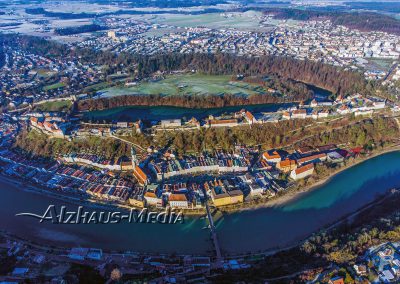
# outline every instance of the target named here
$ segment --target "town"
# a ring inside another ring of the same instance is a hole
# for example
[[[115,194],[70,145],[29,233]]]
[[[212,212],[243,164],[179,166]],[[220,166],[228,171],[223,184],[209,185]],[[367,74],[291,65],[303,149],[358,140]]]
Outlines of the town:
[[[235,29],[217,29],[197,27],[185,27],[181,33],[172,33],[159,36],[148,37],[139,33],[132,35],[124,20],[114,18],[109,21],[114,21],[113,30],[100,37],[91,38],[78,44],[78,46],[99,49],[107,48],[117,52],[132,52],[144,54],[154,54],[161,50],[165,52],[198,53],[220,52],[256,56],[268,54],[272,55],[289,56],[300,59],[309,59],[339,66],[356,68],[365,67],[368,58],[379,58],[396,60],[400,54],[398,36],[379,32],[361,32],[341,26],[335,26],[329,21],[308,21],[295,24],[284,21],[280,22],[269,32],[246,31]],[[272,15],[255,15],[225,14],[219,16],[236,18],[251,17],[268,30],[273,19]],[[371,79],[383,78],[386,74],[378,70],[370,70],[364,74]],[[163,25],[162,28],[175,30],[183,27]],[[147,26],[150,30],[153,26],[148,22]]]
[[[60,1],[51,0],[33,1],[0,2],[0,283],[282,283],[333,284],[400,283],[400,167],[398,162],[400,158],[400,4],[395,2],[297,1],[188,0]],[[55,218],[45,218],[50,208]],[[160,221],[157,216],[169,216],[169,220]],[[117,221],[111,216],[119,211]]]
[[[200,212],[207,201],[217,207],[238,204],[257,198],[270,198],[292,186],[297,181],[315,174],[315,165],[322,163],[331,164],[339,164],[350,157],[354,157],[360,154],[363,148],[341,148],[336,145],[327,145],[300,147],[289,152],[282,149],[272,149],[260,152],[258,148],[238,144],[232,152],[222,150],[211,152],[205,151],[195,154],[180,155],[170,148],[162,149],[152,146],[146,149],[127,140],[126,134],[132,133],[152,133],[162,131],[189,131],[202,128],[249,126],[288,120],[303,120],[320,121],[339,118],[343,116],[366,117],[390,109],[393,114],[399,110],[397,105],[386,105],[385,101],[376,97],[367,98],[356,94],[345,98],[339,97],[333,102],[318,102],[315,98],[307,105],[303,104],[273,113],[254,113],[244,110],[219,117],[208,116],[203,120],[192,119],[185,122],[180,119],[162,120],[146,128],[141,120],[135,122],[121,121],[109,124],[83,123],[65,113],[55,112],[34,112],[26,111],[19,115],[4,115],[2,122],[7,132],[2,133],[3,143],[0,158],[5,165],[2,173],[32,181],[41,186],[107,202],[142,208],[146,206],[153,206],[157,208],[169,207]],[[117,139],[131,147],[130,157],[115,157],[113,161],[89,152],[84,149],[55,157],[53,161],[33,161],[10,149],[7,140],[17,136],[16,132],[24,127],[54,139],[72,140],[77,139],[85,139],[92,136]],[[131,180],[120,177],[124,173],[131,173]]]
[[[400,55],[398,35],[381,32],[363,32],[332,24],[328,21],[297,21],[275,20],[272,15],[249,12],[242,13],[226,13],[217,16],[222,19],[231,19],[255,21],[261,26],[252,31],[239,28],[214,28],[188,25],[158,24],[145,19],[140,20],[121,17],[107,17],[101,18],[107,30],[94,34],[83,33],[83,38],[75,43],[66,42],[66,46],[73,48],[77,47],[103,51],[105,50],[120,54],[124,53],[149,55],[162,53],[224,53],[242,56],[286,56],[302,60],[307,59],[362,72],[370,80],[382,79],[389,87],[398,80],[400,72],[396,60]],[[0,100],[2,107],[12,108],[43,100],[67,97],[81,93],[91,93],[105,88],[110,85],[121,84],[122,78],[128,86],[139,83],[142,78],[130,77],[125,66],[113,67],[117,71],[110,76],[110,69],[96,63],[82,64],[78,58],[67,57],[55,59],[49,56],[37,55],[34,50],[26,51],[14,46],[3,46],[5,56],[0,75],[2,86],[0,93]],[[160,32],[151,36],[147,35],[153,30]],[[190,16],[186,16],[186,22],[190,23]],[[268,32],[260,31],[267,28]]]

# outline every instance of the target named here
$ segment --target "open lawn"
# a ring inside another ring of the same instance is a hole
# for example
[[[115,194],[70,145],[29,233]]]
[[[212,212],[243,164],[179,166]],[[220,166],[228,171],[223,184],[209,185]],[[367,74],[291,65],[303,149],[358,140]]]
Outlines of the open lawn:
[[[95,84],[89,86],[85,88],[83,92],[85,93],[87,92],[100,90],[105,88],[109,85],[108,84],[107,82],[103,82]]]
[[[51,90],[64,87],[66,85],[63,83],[55,83],[55,84],[44,86],[43,89],[45,91]]]
[[[40,111],[65,111],[69,110],[72,106],[72,102],[68,100],[66,100],[64,101],[48,102],[38,105],[35,106],[35,110]]]
[[[117,96],[121,95],[136,94],[150,95],[151,94],[161,94],[166,96],[173,95],[206,95],[231,94],[247,96],[252,95],[265,93],[266,91],[263,87],[242,82],[231,81],[231,76],[229,75],[224,76],[219,75],[185,74],[183,75],[172,75],[160,80],[156,81],[143,82],[134,87],[114,87],[105,89],[101,91],[103,97]]]
[[[43,78],[47,78],[55,74],[56,72],[44,69],[38,69],[37,72],[38,76]]]

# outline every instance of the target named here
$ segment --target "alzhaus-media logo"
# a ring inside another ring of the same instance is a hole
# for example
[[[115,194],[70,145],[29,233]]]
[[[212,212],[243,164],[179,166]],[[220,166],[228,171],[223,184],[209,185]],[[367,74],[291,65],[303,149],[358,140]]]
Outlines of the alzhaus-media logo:
[[[84,206],[80,206],[75,210],[68,211],[66,206],[61,206],[58,211],[56,205],[49,205],[45,212],[41,215],[33,213],[19,213],[14,216],[25,216],[35,218],[39,220],[39,223],[48,222],[55,224],[117,224],[122,222],[135,223],[152,223],[169,224],[184,223],[184,218],[182,212],[176,212],[173,210],[167,209],[161,212],[149,211],[146,207],[140,210],[136,209],[131,209],[129,213],[118,211],[106,211],[90,210],[92,211],[84,210]]]

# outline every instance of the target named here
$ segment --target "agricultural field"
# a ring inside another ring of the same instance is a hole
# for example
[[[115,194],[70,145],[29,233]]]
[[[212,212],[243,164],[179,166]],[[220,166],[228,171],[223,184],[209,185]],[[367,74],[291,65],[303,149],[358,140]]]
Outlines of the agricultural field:
[[[151,81],[138,83],[138,85],[130,87],[113,87],[104,89],[99,92],[101,97],[108,97],[133,94],[143,94],[141,95],[159,94],[167,96],[174,95],[209,95],[230,94],[246,96],[261,94],[267,92],[263,87],[242,82],[232,81],[230,75],[223,76],[219,75],[184,74],[186,75],[172,75],[157,81]]]

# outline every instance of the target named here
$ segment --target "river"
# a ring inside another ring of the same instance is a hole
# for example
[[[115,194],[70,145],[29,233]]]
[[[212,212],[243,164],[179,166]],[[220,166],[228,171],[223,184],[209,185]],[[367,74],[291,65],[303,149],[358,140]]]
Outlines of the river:
[[[287,246],[293,244],[346,215],[357,210],[375,199],[379,195],[394,187],[400,186],[400,152],[392,152],[371,159],[350,168],[336,175],[326,183],[311,191],[300,195],[296,198],[278,206],[245,211],[227,215],[217,221],[216,226],[221,247],[224,254],[231,254],[264,251]],[[15,217],[15,213],[30,212],[42,215],[49,205],[53,204],[57,206],[66,205],[71,209],[77,206],[50,197],[31,192],[19,190],[17,186],[0,179],[0,188],[2,195],[0,202],[0,228],[27,239],[58,245],[96,247],[111,250],[118,250],[146,252],[207,254],[212,251],[213,246],[209,236],[209,231],[203,228],[206,224],[206,220],[186,218],[184,224],[130,224],[126,223],[116,224],[65,225],[46,223],[39,223],[37,219],[29,217]]]
[[[231,113],[236,112],[244,108],[252,112],[274,112],[280,109],[287,108],[294,105],[293,103],[288,103],[284,104],[266,104],[215,108],[197,108],[199,109],[190,108],[167,106],[132,106],[112,108],[106,110],[92,111],[84,113],[84,120],[101,121],[110,121],[114,120],[119,121],[135,121],[139,119],[158,121],[164,119],[172,119],[185,118],[188,120],[194,117],[197,119],[205,118],[209,115],[220,115],[226,113]]]
[[[85,112],[83,116],[85,120],[100,121],[110,121],[114,120],[119,121],[135,121],[139,119],[146,120],[151,120],[158,121],[164,119],[172,119],[185,118],[188,120],[194,117],[198,119],[204,118],[210,115],[220,115],[226,113],[231,113],[236,112],[244,108],[254,113],[267,112],[275,112],[281,109],[285,109],[289,107],[297,105],[297,103],[282,103],[280,104],[263,104],[255,105],[237,106],[217,108],[190,108],[167,106],[136,106],[118,107],[104,110]],[[326,90],[310,85],[307,86],[314,92],[314,98],[319,101],[327,101],[329,96],[333,93]]]

